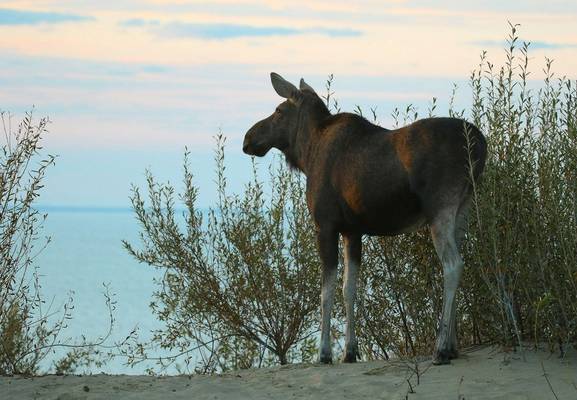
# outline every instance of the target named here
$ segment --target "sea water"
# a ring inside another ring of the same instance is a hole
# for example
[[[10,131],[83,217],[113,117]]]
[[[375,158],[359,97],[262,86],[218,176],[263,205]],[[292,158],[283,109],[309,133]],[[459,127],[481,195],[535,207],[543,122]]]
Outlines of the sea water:
[[[107,333],[109,325],[109,315],[103,292],[106,283],[116,303],[114,330],[108,344],[122,340],[137,326],[141,340],[149,340],[151,331],[162,327],[149,308],[153,293],[158,288],[153,279],[161,277],[163,272],[148,265],[139,263],[121,246],[124,239],[139,247],[139,225],[130,209],[51,208],[40,209],[48,214],[43,231],[44,235],[51,237],[51,241],[34,262],[39,271],[42,295],[46,301],[45,308],[51,303],[53,311],[58,311],[71,295],[73,299],[72,319],[66,322],[67,326],[59,336],[60,340],[77,340],[83,335],[90,342]],[[124,365],[125,359],[116,358],[103,367],[90,369],[91,373],[140,374],[150,363],[131,368]],[[44,370],[65,353],[65,349],[58,349],[45,359],[42,365]]]

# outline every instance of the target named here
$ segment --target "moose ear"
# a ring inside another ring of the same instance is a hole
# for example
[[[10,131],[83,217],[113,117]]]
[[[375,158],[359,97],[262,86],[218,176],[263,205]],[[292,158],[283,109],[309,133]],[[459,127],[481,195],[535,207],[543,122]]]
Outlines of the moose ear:
[[[308,90],[316,94],[316,93],[312,87],[305,82],[303,78],[301,78],[300,83],[300,90]]]
[[[287,81],[279,75],[273,72],[270,73],[272,85],[275,90],[279,96],[289,99],[297,97],[299,91],[294,85]]]

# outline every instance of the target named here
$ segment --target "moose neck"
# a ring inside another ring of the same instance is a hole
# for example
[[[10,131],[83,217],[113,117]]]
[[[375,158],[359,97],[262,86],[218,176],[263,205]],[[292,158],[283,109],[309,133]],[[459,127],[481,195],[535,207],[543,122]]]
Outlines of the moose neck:
[[[300,107],[296,129],[289,139],[288,145],[281,150],[285,155],[287,163],[292,167],[301,171],[306,175],[311,161],[311,152],[319,138],[318,132],[318,128],[323,121],[331,115],[326,106],[319,100],[309,104],[303,103]]]

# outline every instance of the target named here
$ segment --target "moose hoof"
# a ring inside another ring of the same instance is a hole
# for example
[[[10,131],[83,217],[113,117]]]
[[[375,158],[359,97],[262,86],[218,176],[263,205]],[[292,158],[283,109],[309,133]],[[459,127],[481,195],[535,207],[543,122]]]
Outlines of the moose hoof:
[[[449,364],[452,362],[450,360],[458,357],[458,353],[456,349],[448,349],[446,350],[439,350],[435,352],[433,359],[433,364],[436,365],[444,365]]]
[[[332,354],[329,352],[321,352],[319,356],[319,363],[324,364],[332,364]]]
[[[357,354],[353,352],[345,352],[347,353],[343,354],[342,361],[344,363],[355,363],[357,360]]]
[[[343,353],[341,361],[344,363],[355,363],[359,357],[359,354],[357,345],[353,345],[355,346],[349,346],[345,347],[345,352]]]

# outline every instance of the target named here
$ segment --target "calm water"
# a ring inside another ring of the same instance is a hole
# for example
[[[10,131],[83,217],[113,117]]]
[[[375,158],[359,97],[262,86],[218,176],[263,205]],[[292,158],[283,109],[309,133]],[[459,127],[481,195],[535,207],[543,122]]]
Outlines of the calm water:
[[[161,276],[161,272],[145,264],[140,264],[130,257],[121,244],[122,238],[137,244],[138,234],[138,224],[130,210],[64,209],[42,209],[49,214],[43,233],[52,237],[52,241],[37,260],[41,276],[42,293],[48,303],[53,300],[56,307],[62,305],[68,297],[68,293],[73,292],[74,304],[73,317],[61,338],[78,337],[83,334],[89,339],[105,334],[108,326],[108,314],[103,295],[103,283],[108,283],[117,303],[114,338],[118,340],[124,339],[134,327],[138,325],[142,337],[147,338],[151,329],[161,328],[148,307],[155,287],[153,279]],[[107,366],[91,372],[125,373],[129,374],[142,373],[144,366],[134,369],[124,367],[121,360],[115,360]],[[57,354],[51,358],[58,358]]]

